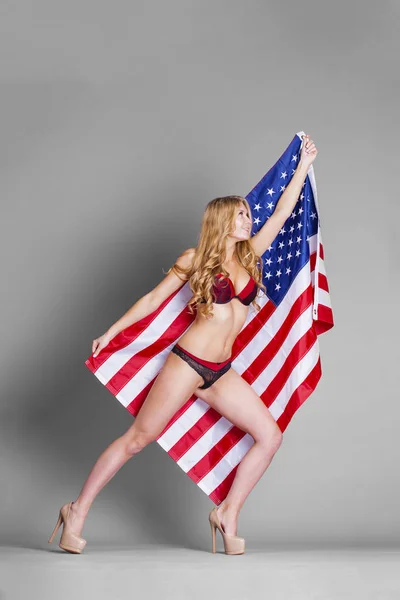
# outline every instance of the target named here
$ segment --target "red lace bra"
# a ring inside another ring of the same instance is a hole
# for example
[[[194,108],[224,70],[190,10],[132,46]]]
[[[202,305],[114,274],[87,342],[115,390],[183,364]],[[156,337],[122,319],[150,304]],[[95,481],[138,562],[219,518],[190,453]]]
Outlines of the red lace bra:
[[[256,282],[251,276],[248,282],[240,293],[236,294],[233,284],[229,277],[225,277],[221,272],[215,276],[215,282],[212,288],[212,291],[215,297],[215,304],[224,304],[229,302],[234,298],[238,298],[241,303],[245,305],[249,305],[253,301],[257,294],[258,287]]]

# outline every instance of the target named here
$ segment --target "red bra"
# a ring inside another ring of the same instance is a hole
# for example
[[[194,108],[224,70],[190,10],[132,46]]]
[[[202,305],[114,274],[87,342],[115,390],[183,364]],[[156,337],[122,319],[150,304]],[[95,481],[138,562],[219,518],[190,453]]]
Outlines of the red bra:
[[[248,282],[241,292],[236,295],[233,284],[229,277],[225,277],[221,272],[215,276],[217,280],[214,284],[212,290],[215,296],[215,303],[220,304],[224,304],[229,302],[234,298],[238,298],[241,303],[245,305],[249,305],[253,301],[257,294],[258,287],[256,282],[251,276]],[[223,282],[224,278],[228,283]]]

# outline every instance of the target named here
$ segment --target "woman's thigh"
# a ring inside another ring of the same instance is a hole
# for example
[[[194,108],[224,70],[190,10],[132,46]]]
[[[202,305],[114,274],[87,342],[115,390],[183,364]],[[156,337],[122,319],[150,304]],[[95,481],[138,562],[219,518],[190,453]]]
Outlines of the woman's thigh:
[[[231,368],[210,387],[204,390],[198,388],[195,393],[199,398],[203,400],[233,424],[252,436],[255,441],[267,442],[273,437],[280,441],[282,436],[281,431],[275,420],[267,407],[251,386],[232,368]]]
[[[174,415],[186,402],[203,382],[202,377],[183,360],[171,351],[156,378],[132,425],[128,431],[142,438],[147,442],[157,439],[160,434]]]

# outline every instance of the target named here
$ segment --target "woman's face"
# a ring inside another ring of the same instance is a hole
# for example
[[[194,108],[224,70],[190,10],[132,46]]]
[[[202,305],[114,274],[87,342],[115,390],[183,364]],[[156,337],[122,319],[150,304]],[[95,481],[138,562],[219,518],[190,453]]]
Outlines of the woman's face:
[[[231,236],[239,240],[249,239],[251,235],[252,222],[250,216],[246,207],[244,203],[241,203],[241,205],[235,209],[236,213],[236,218],[235,222],[236,226],[234,231]]]

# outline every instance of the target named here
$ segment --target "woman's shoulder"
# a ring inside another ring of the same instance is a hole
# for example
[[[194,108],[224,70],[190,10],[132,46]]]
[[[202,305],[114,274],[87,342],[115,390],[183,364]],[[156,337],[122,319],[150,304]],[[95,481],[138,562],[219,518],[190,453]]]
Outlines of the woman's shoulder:
[[[196,252],[196,248],[189,248],[185,250],[184,250],[177,259],[176,262],[180,266],[184,268],[187,268],[191,266]]]

